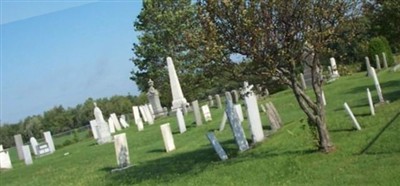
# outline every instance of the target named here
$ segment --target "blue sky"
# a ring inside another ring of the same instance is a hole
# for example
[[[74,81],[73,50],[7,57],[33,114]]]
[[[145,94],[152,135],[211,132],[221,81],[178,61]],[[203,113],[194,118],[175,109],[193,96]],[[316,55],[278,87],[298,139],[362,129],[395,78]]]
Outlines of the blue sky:
[[[133,23],[142,8],[142,2],[130,0],[120,1],[56,1],[52,0],[42,1],[11,1],[1,0],[1,99],[0,118],[2,123],[14,123],[30,115],[41,114],[45,111],[57,105],[62,105],[66,107],[72,107],[83,102],[90,97],[94,98],[109,97],[115,95],[138,95],[138,90],[134,82],[129,79],[131,70],[136,67],[129,60],[133,55],[131,49],[133,43],[137,41],[137,34],[134,30]]]

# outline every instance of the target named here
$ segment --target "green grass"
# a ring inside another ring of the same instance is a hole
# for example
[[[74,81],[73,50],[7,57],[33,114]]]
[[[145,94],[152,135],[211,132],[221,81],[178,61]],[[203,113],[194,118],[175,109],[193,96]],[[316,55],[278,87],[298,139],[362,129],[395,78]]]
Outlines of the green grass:
[[[384,96],[391,103],[376,107],[376,116],[370,116],[366,92],[366,88],[371,89],[374,101],[378,100],[372,79],[364,76],[365,72],[344,77],[323,87],[328,104],[326,108],[328,126],[336,151],[326,155],[315,151],[311,135],[307,127],[305,115],[300,111],[296,101],[289,90],[275,94],[261,102],[270,101],[274,103],[284,122],[284,127],[261,143],[246,152],[239,153],[228,124],[223,132],[217,132],[224,110],[212,108],[213,121],[196,128],[192,112],[185,119],[189,131],[180,135],[175,117],[159,118],[154,125],[146,125],[144,131],[138,133],[135,125],[123,131],[127,134],[132,167],[121,172],[109,173],[116,165],[114,144],[96,145],[95,140],[89,139],[61,148],[51,155],[35,159],[33,165],[25,166],[23,162],[17,160],[15,150],[11,149],[14,169],[0,172],[1,185],[161,185],[325,185],[400,185],[400,144],[400,73],[380,72],[379,77]],[[159,125],[167,122],[171,124],[177,149],[169,153],[165,153]],[[204,135],[209,131],[215,131],[216,136],[228,154],[229,160],[221,162]],[[363,129],[359,131],[354,131],[352,124],[343,107],[345,101],[349,104]],[[269,128],[265,114],[261,113],[265,130]],[[250,141],[248,123],[244,121],[243,126]],[[64,156],[68,151],[70,155]]]

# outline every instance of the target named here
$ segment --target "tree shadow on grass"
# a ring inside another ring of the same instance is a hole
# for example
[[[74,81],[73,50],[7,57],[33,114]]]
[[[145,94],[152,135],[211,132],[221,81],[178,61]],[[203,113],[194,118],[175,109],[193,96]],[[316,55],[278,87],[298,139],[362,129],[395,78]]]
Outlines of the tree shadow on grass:
[[[349,132],[356,131],[356,129],[354,128],[350,128],[352,129],[332,129],[328,131],[330,132]]]
[[[181,176],[187,174],[197,174],[201,172],[205,169],[211,164],[216,163],[222,163],[219,158],[217,154],[214,150],[210,144],[209,147],[202,148],[194,151],[176,154],[172,154],[172,152],[170,156],[148,161],[142,163],[136,164],[131,168],[119,172],[107,174],[106,178],[108,185],[128,185],[139,184],[146,181],[151,180],[156,180],[157,184],[164,183],[164,184],[173,181],[177,176]],[[109,172],[111,171],[109,167],[100,169],[100,171],[105,171]],[[235,150],[234,149],[224,148],[227,153]],[[231,143],[228,139],[228,142],[221,143]]]
[[[368,150],[376,143],[379,138],[389,126],[390,126],[394,123],[395,123],[394,121],[400,116],[400,112],[398,113],[383,127],[380,131],[367,145],[359,154],[362,154],[367,153]]]

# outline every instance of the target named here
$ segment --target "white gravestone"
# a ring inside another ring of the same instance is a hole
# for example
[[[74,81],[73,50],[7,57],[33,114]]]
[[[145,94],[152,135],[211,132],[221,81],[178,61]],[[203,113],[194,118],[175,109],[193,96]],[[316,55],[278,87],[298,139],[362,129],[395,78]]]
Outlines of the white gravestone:
[[[143,129],[143,122],[140,116],[139,112],[139,108],[137,106],[133,106],[132,108],[135,121],[136,126],[137,124],[138,131],[142,131]]]
[[[376,67],[379,71],[381,68],[379,57],[378,55],[375,55]]]
[[[215,133],[209,132],[208,131],[207,135],[206,135],[214,149],[217,153],[221,160],[223,161],[228,159],[228,157],[226,153],[218,141],[214,134]]]
[[[326,102],[324,91],[322,91],[321,94],[322,98],[322,102],[325,107],[327,103]]]
[[[31,165],[33,163],[31,153],[29,146],[30,145],[25,145],[21,148],[23,149],[23,153],[25,164],[26,165]]]
[[[108,119],[108,121],[109,129],[111,134],[114,134],[116,132],[113,120],[110,116]]]
[[[253,85],[248,85],[247,81],[246,83],[245,81],[244,86],[242,92],[247,108],[248,119],[249,121],[253,142],[254,143],[260,142],[264,140],[264,134],[262,126],[261,119],[259,114],[259,110],[257,100],[257,98],[255,94],[251,89],[253,88]]]
[[[38,155],[37,149],[38,143],[36,139],[37,138],[31,137],[30,140],[31,147],[35,155]]]
[[[0,145],[0,169],[11,169],[12,167],[10,156],[8,151],[3,149],[3,147],[4,146]]]
[[[214,103],[213,99],[211,95],[209,95],[208,98],[208,106],[210,107],[214,107]]]
[[[144,111],[148,120],[148,122],[150,125],[154,124],[154,117],[151,113],[149,106],[146,104],[143,106],[144,110]]]
[[[125,132],[120,134],[114,135],[114,143],[116,155],[117,163],[119,168],[129,167],[130,163],[129,150],[127,141]]]
[[[371,76],[371,72],[370,68],[371,68],[370,62],[368,57],[366,55],[365,59],[366,65],[367,75],[370,76]]]
[[[242,109],[241,104],[236,104],[235,106],[234,104],[234,109],[238,115],[240,122],[243,122],[244,120],[243,112]]]
[[[167,57],[167,65],[170,83],[171,90],[173,99],[172,104],[171,110],[174,111],[182,106],[182,104],[187,104],[187,102],[183,94],[176,71],[171,57]]]
[[[267,111],[264,105],[262,103],[260,106],[262,111],[265,113],[267,112]]]
[[[383,97],[381,88],[379,82],[377,75],[374,68],[372,66],[371,68],[371,72],[374,82],[376,88],[380,103],[384,103],[385,101]]]
[[[233,98],[233,102],[234,104],[238,104],[239,102],[239,94],[237,90],[232,90],[231,93],[232,91]]]
[[[371,115],[375,116],[373,115],[375,115],[374,104],[373,103],[371,94],[369,88],[367,88],[367,95],[370,109]]]
[[[150,113],[153,119],[155,119],[154,111],[152,105],[150,104],[146,104],[146,106],[147,106]]]
[[[330,62],[332,70],[332,77],[336,78],[341,76],[339,75],[335,59],[332,57],[330,59]]]
[[[361,128],[357,120],[351,110],[347,103],[345,101],[344,105],[345,109],[351,118],[353,122],[354,127],[358,130],[361,130]]]
[[[160,126],[160,127],[163,139],[166,152],[169,152],[175,150],[175,146],[173,136],[171,130],[170,125],[171,124],[167,123]]]
[[[209,105],[204,105],[201,107],[203,114],[203,115],[205,119],[206,123],[208,121],[212,121],[212,118],[210,110],[208,106]]]
[[[14,138],[17,151],[19,160],[23,160],[24,157],[23,154],[22,150],[23,142],[21,134],[16,134],[18,135],[14,135]]]
[[[197,100],[196,100],[192,102],[192,107],[195,117],[196,125],[198,126],[202,125],[202,119],[200,111],[199,105]]]
[[[222,105],[220,96],[217,94],[216,93],[215,98],[217,103],[217,107],[218,109],[222,108]]]
[[[388,67],[386,55],[383,51],[382,53],[383,60],[384,66],[384,68],[387,69]]]
[[[97,126],[96,120],[91,120],[90,123],[91,129],[94,139],[98,139],[98,133],[97,129],[98,125]]]
[[[47,131],[43,133],[45,138],[45,140],[49,147],[51,153],[55,152],[55,148],[52,136],[50,131]]]
[[[222,120],[220,124],[220,126],[219,131],[223,131],[225,127],[227,121],[227,117],[226,112],[224,112]]]
[[[119,120],[122,126],[122,127],[127,128],[129,127],[129,125],[126,120],[125,115],[121,115]]]
[[[111,119],[112,117],[113,124],[116,130],[116,131],[120,131],[122,129],[117,117],[115,113],[111,113],[113,114],[110,114]]]
[[[143,119],[144,122],[148,122],[147,113],[146,115],[144,107],[142,104],[140,107],[139,105],[140,114],[142,115]]]
[[[304,90],[308,89],[307,88],[307,87],[304,77],[303,73],[300,73],[300,80],[303,91]]]
[[[108,123],[105,121],[102,113],[99,107],[98,108],[96,103],[94,103],[95,108],[94,109],[94,114],[97,125],[98,137],[97,141],[99,145],[100,144],[108,143],[112,142],[112,138],[109,127]]]
[[[186,130],[186,126],[183,114],[180,108],[178,108],[176,113],[177,119],[179,130],[181,134],[185,132]]]

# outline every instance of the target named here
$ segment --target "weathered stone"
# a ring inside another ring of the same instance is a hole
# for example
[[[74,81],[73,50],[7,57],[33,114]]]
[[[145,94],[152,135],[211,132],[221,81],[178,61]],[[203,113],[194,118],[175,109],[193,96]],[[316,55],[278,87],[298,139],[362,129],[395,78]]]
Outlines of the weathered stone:
[[[14,135],[14,138],[16,147],[19,160],[23,160],[24,158],[22,150],[23,142],[21,134],[16,134],[18,135]]]
[[[324,91],[322,91],[321,94],[322,98],[322,102],[325,107],[327,103],[326,102]]]
[[[113,134],[116,132],[113,120],[111,116],[108,118],[108,122],[110,133]]]
[[[4,150],[2,145],[0,145],[0,169],[12,169],[12,165],[9,153],[7,150]]]
[[[209,105],[204,105],[201,107],[203,114],[203,115],[205,119],[206,123],[208,121],[212,121],[212,118],[210,110],[208,106]]]
[[[224,112],[222,120],[220,124],[220,126],[219,131],[223,131],[225,127],[225,125],[227,121],[227,116],[225,112]]]
[[[167,123],[160,126],[160,127],[163,139],[166,152],[169,152],[175,150],[175,146],[173,136],[171,130],[170,125],[171,124]]]
[[[241,104],[236,104],[235,106],[234,104],[234,109],[237,114],[238,114],[238,117],[241,123],[242,122],[244,121],[244,117]]]
[[[156,117],[160,116],[163,116],[167,114],[167,113],[164,112],[160,102],[159,94],[158,90],[154,88],[154,82],[150,79],[149,78],[148,84],[150,88],[149,89],[147,93],[148,100],[151,105],[152,111],[153,109],[153,113]]]
[[[147,113],[146,115],[144,107],[142,104],[140,107],[139,105],[140,114],[142,115],[144,122],[148,122]]]
[[[371,72],[374,82],[376,88],[380,103],[385,103],[385,101],[383,97],[382,91],[380,86],[378,78],[374,68],[372,66],[371,68]]]
[[[253,143],[255,143],[260,142],[264,140],[264,134],[260,117],[259,112],[257,100],[255,93],[251,90],[253,86],[254,85],[249,85],[246,81],[242,90],[242,95],[244,95],[244,99],[247,107],[247,112],[250,128],[250,129],[252,136]]]
[[[307,89],[307,87],[304,77],[303,73],[300,73],[300,79],[301,85],[303,90]]]
[[[371,115],[375,115],[374,104],[373,103],[371,94],[369,88],[367,88],[367,95],[370,109]]]
[[[192,102],[192,107],[194,114],[197,127],[198,126],[202,125],[203,124],[202,121],[202,117],[201,117],[199,105],[197,100],[196,100]]]
[[[361,130],[361,128],[357,120],[351,110],[347,103],[345,101],[344,105],[345,109],[351,118],[353,122],[354,127],[358,130]]]
[[[31,137],[30,140],[31,147],[35,155],[38,155],[37,149],[38,143],[36,139],[37,138]]]
[[[178,126],[180,131],[180,133],[184,133],[186,130],[186,126],[183,114],[181,110],[182,109],[177,109],[176,115],[177,117]]]
[[[90,123],[92,134],[94,138],[94,139],[98,139],[98,133],[97,129],[98,125],[97,126],[96,120],[91,120]]]
[[[94,104],[95,106],[94,111],[95,119],[97,124],[98,138],[97,140],[98,144],[102,144],[112,142],[112,137],[109,129],[109,125],[107,123],[104,119],[103,115],[101,111],[97,106],[95,102]]]
[[[137,106],[133,106],[132,108],[135,121],[136,126],[137,124],[138,131],[142,131],[144,129],[143,124],[142,118],[140,116],[139,112],[139,108]]]
[[[149,106],[150,105],[145,104],[144,106],[143,104],[144,113],[145,111],[146,117],[147,119],[149,124],[151,125],[154,124],[154,117],[151,113]]]
[[[33,163],[31,153],[29,146],[30,145],[23,145],[22,150],[23,148],[23,153],[25,165],[31,165]]]
[[[129,150],[127,141],[125,132],[120,134],[114,135],[114,143],[116,154],[117,163],[119,168],[129,167],[130,163]]]
[[[244,151],[248,149],[249,149],[249,147],[245,134],[241,125],[241,121],[239,120],[237,112],[234,109],[231,97],[227,96],[226,103],[226,112],[229,123],[234,136],[235,141],[238,146],[240,151]]]
[[[216,93],[215,97],[217,104],[217,108],[220,109],[222,108],[222,105],[220,96],[217,94]]]
[[[171,110],[174,112],[176,109],[180,108],[182,104],[187,104],[187,102],[183,95],[183,94],[176,72],[173,62],[171,57],[167,57],[167,64],[169,76],[171,90],[173,99],[172,104]]]
[[[116,130],[116,131],[120,131],[122,129],[117,117],[115,113],[111,113],[113,114],[110,114],[110,116],[112,119],[114,126]]]
[[[365,59],[366,65],[367,75],[370,76],[371,76],[371,69],[370,71],[371,66],[369,58],[366,56]]]
[[[214,107],[214,103],[213,99],[211,95],[209,95],[208,98],[208,106],[210,107]]]
[[[126,120],[125,117],[125,115],[121,115],[119,120],[123,128],[128,128],[129,126],[129,125]]]
[[[238,104],[239,102],[239,94],[237,90],[232,90],[231,93],[232,91],[233,98],[233,102],[234,104]]]
[[[332,77],[335,78],[340,77],[340,75],[339,75],[335,59],[332,57],[330,58],[330,62],[332,70]]]
[[[207,136],[207,137],[214,149],[217,153],[220,159],[223,160],[223,161],[228,159],[228,157],[226,153],[218,141],[214,134],[215,133],[209,132],[208,132],[206,136]]]
[[[386,55],[383,51],[382,54],[383,59],[384,67],[386,70],[388,67],[388,65]]]
[[[53,141],[52,136],[50,131],[47,131],[43,133],[45,138],[45,140],[49,147],[51,153],[55,152],[55,147]]]
[[[380,60],[378,55],[375,55],[376,67],[379,71],[381,69]]]

